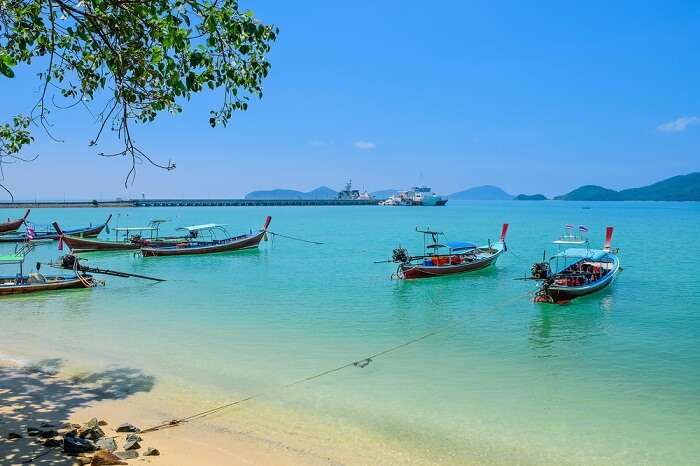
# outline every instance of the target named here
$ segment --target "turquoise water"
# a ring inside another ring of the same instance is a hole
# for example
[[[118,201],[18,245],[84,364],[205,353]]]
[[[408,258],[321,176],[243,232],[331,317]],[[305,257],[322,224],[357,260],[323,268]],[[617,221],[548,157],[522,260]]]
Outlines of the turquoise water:
[[[260,227],[266,214],[273,215],[271,230],[326,243],[315,246],[278,238],[253,251],[221,255],[146,259],[127,253],[91,254],[89,264],[167,278],[162,284],[107,277],[106,288],[0,300],[0,352],[37,358],[58,356],[79,367],[134,366],[156,377],[156,385],[175,398],[189,396],[204,406],[261,391],[367,355],[450,324],[460,323],[453,329],[375,361],[364,369],[352,368],[305,385],[274,393],[259,404],[273,411],[303,413],[325,425],[337,425],[406,449],[414,463],[425,457],[439,463],[600,464],[697,464],[700,452],[700,298],[699,260],[700,205],[695,203],[452,202],[443,208],[324,207],[144,209],[119,210],[114,225],[141,225],[153,218],[171,218],[170,226],[214,222],[228,223],[232,233]],[[606,225],[615,225],[614,245],[620,247],[623,271],[610,289],[560,307],[531,303],[532,282],[514,280],[525,275],[567,223],[588,225],[593,244],[601,244]],[[413,229],[418,225],[442,229],[452,239],[479,242],[497,238],[502,222],[510,222],[509,249],[494,269],[458,276],[411,282],[390,280],[394,265],[372,263],[387,258],[398,243],[418,252],[423,240]],[[100,222],[108,211],[101,209],[34,210],[30,219],[39,224],[58,218],[66,227]],[[56,243],[39,246],[29,262],[57,257]],[[18,212],[0,211],[0,219]]]

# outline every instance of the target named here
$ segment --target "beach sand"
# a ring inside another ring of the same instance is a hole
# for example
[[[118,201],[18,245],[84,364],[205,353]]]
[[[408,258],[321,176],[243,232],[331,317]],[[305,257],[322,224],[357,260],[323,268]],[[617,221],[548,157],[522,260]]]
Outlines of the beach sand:
[[[84,424],[93,417],[108,422],[102,428],[107,436],[115,436],[120,450],[126,436],[113,430],[122,423],[129,422],[143,429],[192,412],[192,405],[163,407],[163,395],[153,391],[154,380],[135,369],[117,369],[71,376],[52,369],[53,359],[27,365],[10,360],[0,359],[0,464],[21,464],[40,455],[33,464],[76,465],[76,458],[64,455],[60,447],[45,448],[39,439],[27,436],[27,428],[49,424],[58,428],[66,423]],[[146,462],[158,465],[232,464],[245,465],[283,465],[398,464],[437,464],[408,454],[395,445],[367,437],[365,432],[345,426],[338,430],[345,435],[339,439],[323,430],[321,426],[310,427],[307,419],[287,419],[283,422],[270,422],[274,418],[265,406],[252,404],[207,419],[144,434],[140,454],[150,447],[158,448],[160,456],[139,457],[128,463]],[[23,438],[8,439],[10,432],[21,434]]]
[[[124,383],[126,375],[112,374],[94,377],[86,381],[71,380],[51,372],[5,360],[0,360],[0,464],[20,464],[41,454],[34,464],[71,465],[76,463],[76,459],[63,454],[60,448],[45,448],[39,439],[27,436],[27,428],[50,424],[57,427],[67,422],[84,423],[94,417],[109,422],[102,428],[107,436],[117,436],[117,444],[121,446],[125,435],[114,431],[119,424],[126,421],[143,426],[159,424],[164,420],[162,411],[150,408],[147,394],[138,393],[124,398],[118,385]],[[161,456],[141,457],[131,462],[142,460],[155,464],[172,464],[313,465],[338,464],[334,459],[319,457],[308,451],[299,451],[292,447],[257,436],[254,432],[236,432],[217,429],[206,423],[185,425],[142,435],[141,454],[149,447],[155,447],[161,452]],[[20,433],[24,438],[7,439],[10,432]],[[149,383],[147,379],[139,383]]]

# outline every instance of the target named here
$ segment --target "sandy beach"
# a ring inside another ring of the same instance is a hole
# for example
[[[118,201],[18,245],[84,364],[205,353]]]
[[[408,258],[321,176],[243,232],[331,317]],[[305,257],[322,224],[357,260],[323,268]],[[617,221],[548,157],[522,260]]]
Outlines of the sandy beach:
[[[166,413],[149,406],[149,399],[141,390],[151,382],[148,377],[135,373],[106,373],[88,375],[81,380],[72,380],[33,365],[26,366],[10,360],[0,360],[0,464],[22,464],[36,457],[34,464],[71,465],[76,463],[77,458],[65,455],[60,447],[47,448],[43,445],[44,439],[27,435],[27,429],[33,427],[60,427],[67,423],[81,424],[94,417],[107,422],[102,428],[109,437],[114,436],[118,445],[122,445],[126,434],[118,434],[114,429],[120,424],[127,421],[145,426],[162,422]],[[257,436],[255,432],[241,432],[225,431],[200,423],[144,434],[139,451],[143,452],[149,447],[155,447],[162,453],[158,456],[139,457],[138,461],[144,461],[155,464],[236,464],[305,465],[338,464],[333,459],[316,456],[311,452],[297,450],[292,447]],[[22,438],[12,439],[7,437],[11,433],[21,434]]]
[[[79,457],[66,455],[59,446],[49,448],[43,445],[45,439],[27,434],[31,428],[60,428],[70,424],[84,424],[93,418],[107,423],[102,427],[106,437],[113,437],[121,450],[127,434],[114,431],[121,423],[129,422],[143,429],[191,412],[192,406],[181,406],[172,410],[156,406],[161,400],[151,392],[154,383],[152,378],[134,369],[119,369],[69,376],[58,371],[58,360],[46,359],[30,364],[0,358],[0,464],[25,464],[33,459],[33,464],[70,465],[79,464]],[[345,428],[346,442],[338,442],[320,426],[310,430],[304,428],[308,420],[290,419],[283,423],[272,424],[270,411],[260,406],[262,414],[258,419],[252,406],[213,416],[211,420],[194,422],[167,429],[141,434],[139,457],[128,462],[146,462],[161,465],[197,464],[284,465],[397,464],[439,464],[408,454],[396,446],[365,437],[363,432]],[[156,456],[141,456],[150,447],[157,448],[160,454]],[[11,438],[18,433],[22,438]]]

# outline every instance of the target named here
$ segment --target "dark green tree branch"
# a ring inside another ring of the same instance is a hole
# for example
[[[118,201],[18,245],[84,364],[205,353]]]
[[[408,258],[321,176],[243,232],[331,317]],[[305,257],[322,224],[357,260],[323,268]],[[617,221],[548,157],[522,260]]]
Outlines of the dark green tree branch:
[[[20,64],[30,64],[41,57],[47,68],[38,75],[42,87],[39,98],[29,115],[16,117],[12,122],[0,126],[0,164],[18,159],[20,151],[33,140],[29,128],[40,125],[52,138],[49,112],[79,105],[102,108],[95,113],[99,128],[89,145],[97,145],[106,128],[113,131],[122,144],[122,150],[111,154],[99,153],[107,157],[127,156],[132,164],[124,184],[134,181],[136,165],[144,161],[169,170],[176,166],[172,163],[162,164],[155,161],[137,147],[132,137],[132,124],[153,122],[161,112],[180,113],[184,102],[205,89],[223,89],[221,105],[210,111],[209,122],[210,126],[226,125],[235,110],[247,110],[250,97],[262,97],[262,82],[271,68],[266,56],[278,33],[277,28],[260,23],[251,12],[241,12],[237,0],[0,0],[0,78],[13,78]]]

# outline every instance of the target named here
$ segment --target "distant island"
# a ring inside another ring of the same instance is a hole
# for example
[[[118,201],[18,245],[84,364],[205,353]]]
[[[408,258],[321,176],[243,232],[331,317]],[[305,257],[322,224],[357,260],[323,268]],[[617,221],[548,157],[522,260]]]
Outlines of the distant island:
[[[678,175],[647,186],[616,191],[595,185],[589,185],[583,186],[563,195],[554,197],[556,200],[575,201],[700,201],[700,171],[684,175]]]
[[[505,192],[504,190],[496,186],[488,185],[484,185],[471,188],[448,195],[447,197],[452,200],[512,200],[514,196]]]
[[[566,194],[554,197],[555,200],[578,201],[700,201],[700,171],[684,175],[675,176],[647,186],[618,191],[595,185],[588,185],[582,186]],[[520,194],[516,196],[510,194],[499,187],[491,185],[475,186],[446,196],[452,200],[468,200],[489,201],[518,200],[540,201],[549,200],[544,194]],[[244,199],[253,200],[314,200],[337,199],[338,192],[324,185],[309,192],[287,189],[279,189],[254,191],[246,195]],[[399,192],[395,189],[387,189],[371,192],[372,196],[377,199],[385,199]]]
[[[324,199],[336,199],[339,193],[325,186],[323,186],[308,192],[304,192],[296,190],[286,189],[261,190],[248,193],[244,198],[248,200],[282,200],[305,199],[321,200]]]
[[[528,195],[524,194],[520,194],[513,199],[518,200],[529,200],[540,201],[547,200],[549,199],[545,196],[541,194]]]

